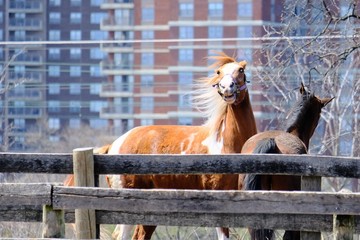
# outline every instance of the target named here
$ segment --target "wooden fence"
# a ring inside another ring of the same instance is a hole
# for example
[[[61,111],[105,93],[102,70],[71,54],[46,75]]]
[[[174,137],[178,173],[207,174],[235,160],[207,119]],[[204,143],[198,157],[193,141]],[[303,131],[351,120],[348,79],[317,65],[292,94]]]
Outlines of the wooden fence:
[[[66,187],[54,184],[0,184],[0,221],[44,222],[43,237],[64,237],[64,222],[75,222],[77,229],[77,238],[96,238],[96,224],[137,224],[191,226],[263,227],[275,229],[302,230],[302,239],[320,239],[320,232],[333,232],[337,239],[352,239],[353,233],[360,233],[360,194],[345,192],[320,192],[321,177],[335,177],[360,178],[360,159],[356,158],[301,155],[242,155],[238,154],[222,155],[92,155],[92,149],[75,149],[73,154],[32,154],[0,153],[0,172],[27,173],[67,174],[75,173],[77,184],[84,186],[94,186],[94,176],[106,174],[152,174],[253,173],[302,175],[302,191],[293,192],[287,191],[217,191],[113,189],[94,187]]]

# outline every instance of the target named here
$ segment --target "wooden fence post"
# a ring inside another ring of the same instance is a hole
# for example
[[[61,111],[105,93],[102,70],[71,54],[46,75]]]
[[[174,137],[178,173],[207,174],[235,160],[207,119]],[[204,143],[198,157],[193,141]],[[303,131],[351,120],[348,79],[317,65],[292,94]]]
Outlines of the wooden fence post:
[[[73,162],[74,178],[74,182],[76,187],[94,187],[95,183],[94,178],[94,167],[93,148],[79,148],[73,150]],[[76,237],[78,239],[96,239],[96,225],[95,210],[81,209],[75,209],[75,215]]]
[[[42,238],[65,238],[65,217],[64,210],[53,210],[52,206],[47,205],[43,205],[43,227]]]
[[[354,216],[346,215],[338,215],[334,214],[333,217],[333,230],[334,238],[332,239],[341,240],[353,240],[354,231],[355,227],[355,218]]]
[[[304,191],[321,191],[321,177],[315,176],[302,176],[301,181],[301,190]],[[301,240],[321,240],[321,233],[319,232],[308,232],[302,231],[301,234]]]

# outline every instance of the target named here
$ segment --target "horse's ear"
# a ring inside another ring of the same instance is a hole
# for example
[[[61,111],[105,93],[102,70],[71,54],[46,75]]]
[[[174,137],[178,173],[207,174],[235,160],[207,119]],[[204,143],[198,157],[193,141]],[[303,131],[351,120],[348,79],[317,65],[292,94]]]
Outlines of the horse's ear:
[[[304,93],[306,93],[306,89],[302,81],[301,83],[300,92],[303,96]]]
[[[331,97],[333,98],[327,98],[321,99],[322,107],[324,107],[334,99],[336,97]]]
[[[238,65],[244,69],[246,68],[247,62],[245,61],[241,61],[237,64],[240,64]]]

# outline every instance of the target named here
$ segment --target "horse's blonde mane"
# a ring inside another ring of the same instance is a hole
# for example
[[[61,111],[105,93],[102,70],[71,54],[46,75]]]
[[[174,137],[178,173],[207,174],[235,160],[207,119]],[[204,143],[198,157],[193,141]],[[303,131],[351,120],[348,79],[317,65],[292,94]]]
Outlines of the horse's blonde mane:
[[[212,86],[217,82],[215,82],[216,78],[215,74],[210,76],[197,79],[194,84],[193,99],[194,106],[202,113],[203,113],[207,120],[204,125],[209,127],[213,133],[214,132],[217,131],[221,121],[222,121],[226,112],[227,104],[220,96],[217,91],[218,90]],[[216,56],[211,56],[207,58],[216,60],[209,68],[215,69],[228,63],[236,62],[235,58],[227,56],[224,52],[218,52]]]

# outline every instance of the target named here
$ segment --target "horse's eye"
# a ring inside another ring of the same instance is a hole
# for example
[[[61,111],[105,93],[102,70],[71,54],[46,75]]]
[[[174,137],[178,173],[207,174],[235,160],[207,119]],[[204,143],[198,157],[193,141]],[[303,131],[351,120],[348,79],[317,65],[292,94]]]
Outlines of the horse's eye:
[[[218,76],[219,74],[220,76],[220,71],[219,70],[216,72]]]
[[[242,73],[244,73],[244,69],[243,68],[239,68],[239,72]]]

